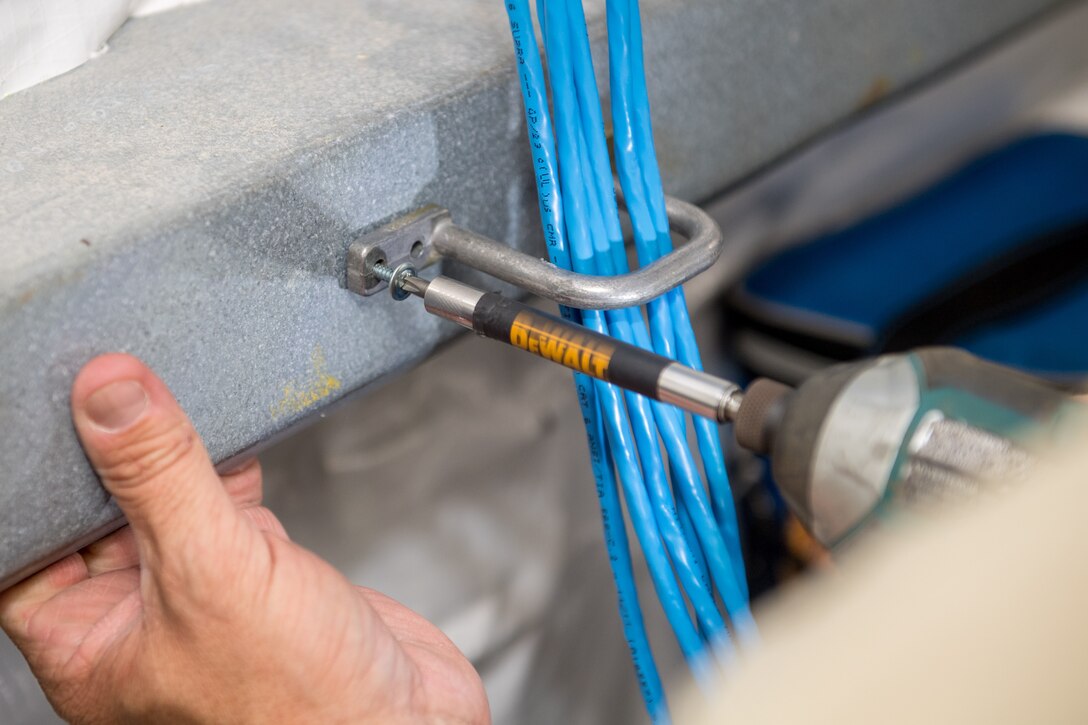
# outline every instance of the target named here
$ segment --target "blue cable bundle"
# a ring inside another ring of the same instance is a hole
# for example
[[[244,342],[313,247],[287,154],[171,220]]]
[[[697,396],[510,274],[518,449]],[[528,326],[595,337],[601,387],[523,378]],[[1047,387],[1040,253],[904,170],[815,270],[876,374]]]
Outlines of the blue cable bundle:
[[[575,383],[585,425],[623,627],[648,712],[655,723],[668,722],[668,708],[658,672],[649,648],[635,586],[616,479],[617,475],[630,520],[643,552],[658,599],[695,678],[703,687],[712,684],[715,666],[729,663],[733,653],[729,627],[715,599],[720,596],[734,637],[745,645],[755,640],[736,519],[716,425],[707,419],[695,419],[695,430],[708,486],[704,485],[687,439],[686,418],[678,409],[576,374]],[[536,5],[548,60],[555,121],[554,131],[528,0],[505,1],[516,51],[542,219],[551,262],[582,274],[615,275],[629,271],[581,0],[547,0]],[[632,222],[640,266],[649,263],[672,249],[664,198],[654,150],[642,54],[641,23],[636,0],[609,0],[607,7],[613,120],[618,174]],[[649,327],[640,309],[602,311],[561,309],[563,316],[595,330],[702,369],[682,290],[677,289],[648,304]]]

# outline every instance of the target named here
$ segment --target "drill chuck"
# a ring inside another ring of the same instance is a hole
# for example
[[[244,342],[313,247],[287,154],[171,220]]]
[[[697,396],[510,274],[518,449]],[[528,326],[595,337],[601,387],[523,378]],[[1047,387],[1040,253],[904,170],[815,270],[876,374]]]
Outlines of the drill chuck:
[[[759,378],[751,383],[742,396],[738,407],[733,416],[734,430],[738,443],[743,447],[756,453],[766,455],[770,454],[773,440],[791,396],[793,389],[786,385],[766,378]]]

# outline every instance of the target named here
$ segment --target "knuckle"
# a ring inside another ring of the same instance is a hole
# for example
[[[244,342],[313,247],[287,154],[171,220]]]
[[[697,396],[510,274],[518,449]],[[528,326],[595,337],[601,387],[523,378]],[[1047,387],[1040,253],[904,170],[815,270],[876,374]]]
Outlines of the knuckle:
[[[248,518],[259,531],[270,533],[282,538],[287,538],[286,532],[282,524],[273,512],[267,508],[261,506],[247,509],[245,513]]]
[[[259,464],[254,460],[237,470],[222,476],[225,488],[238,507],[245,507],[259,505],[263,499],[263,491],[262,472]]]
[[[32,610],[22,601],[10,596],[2,596],[0,600],[0,628],[13,640],[19,640],[24,633]]]
[[[174,468],[191,457],[198,447],[198,439],[195,431],[187,420],[154,421],[134,431],[130,437],[101,457],[98,474],[119,486],[138,484]]]

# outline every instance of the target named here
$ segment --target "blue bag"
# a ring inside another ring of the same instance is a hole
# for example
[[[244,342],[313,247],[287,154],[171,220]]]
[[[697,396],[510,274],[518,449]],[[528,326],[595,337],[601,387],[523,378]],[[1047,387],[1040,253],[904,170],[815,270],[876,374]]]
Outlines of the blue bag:
[[[1088,372],[1088,137],[1058,132],[1027,136],[984,155],[904,202],[842,230],[792,248],[764,262],[731,294],[727,327],[737,357],[751,373],[796,379],[816,365],[931,344],[958,345],[980,356],[1061,382],[1073,382]]]

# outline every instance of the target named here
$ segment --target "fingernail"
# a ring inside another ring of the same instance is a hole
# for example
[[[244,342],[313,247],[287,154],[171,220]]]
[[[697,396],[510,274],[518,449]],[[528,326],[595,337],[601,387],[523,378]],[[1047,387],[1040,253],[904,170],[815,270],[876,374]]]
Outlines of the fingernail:
[[[148,401],[147,393],[138,382],[129,380],[111,383],[92,393],[84,402],[84,410],[94,426],[109,432],[120,432],[135,423],[147,407]]]

